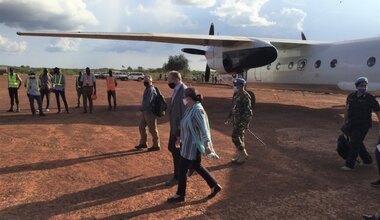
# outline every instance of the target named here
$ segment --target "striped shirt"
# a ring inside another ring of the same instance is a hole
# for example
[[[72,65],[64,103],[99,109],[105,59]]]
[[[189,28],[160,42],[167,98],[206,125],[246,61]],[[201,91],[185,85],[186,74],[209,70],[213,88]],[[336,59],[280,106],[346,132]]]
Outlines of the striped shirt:
[[[211,138],[209,124],[207,115],[203,107],[199,108],[195,108],[195,104],[192,106],[187,108],[184,114],[183,118],[181,122],[181,146],[180,153],[183,158],[190,160],[196,160],[197,151],[199,143],[206,144],[204,143],[209,142],[212,147]],[[193,136],[190,130],[190,126],[195,126],[195,130],[197,133],[198,140],[193,140]],[[196,103],[199,105],[201,103]],[[191,117],[191,120],[188,118]]]

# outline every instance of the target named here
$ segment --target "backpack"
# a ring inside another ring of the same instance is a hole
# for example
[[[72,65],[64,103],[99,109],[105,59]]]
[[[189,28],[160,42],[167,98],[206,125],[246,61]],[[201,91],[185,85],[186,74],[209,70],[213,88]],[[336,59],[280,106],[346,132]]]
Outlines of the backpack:
[[[167,108],[167,104],[163,95],[162,95],[157,87],[154,87],[156,91],[157,95],[156,96],[152,101],[152,105],[151,103],[152,109],[152,113],[157,116],[160,117],[164,116],[166,112]]]
[[[337,142],[337,152],[342,158],[346,160],[348,156],[349,150],[349,141],[347,136],[343,134],[342,134],[338,137]]]

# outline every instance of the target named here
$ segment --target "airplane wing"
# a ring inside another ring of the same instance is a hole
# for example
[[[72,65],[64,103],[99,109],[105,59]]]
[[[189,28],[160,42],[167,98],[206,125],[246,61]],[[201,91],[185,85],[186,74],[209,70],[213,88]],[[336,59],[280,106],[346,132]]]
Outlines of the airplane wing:
[[[255,40],[245,37],[224,36],[206,35],[180,34],[170,34],[148,33],[113,33],[91,32],[17,32],[18,35],[33,36],[55,37],[76,38],[103,39],[121,40],[142,41],[158,42],[167,43],[184,44],[206,46],[228,46],[237,45],[245,43],[253,43]]]
[[[315,45],[328,44],[329,42],[318,41],[304,40],[298,40],[280,39],[263,38],[259,38],[259,39],[267,42],[270,43],[279,50],[293,49],[298,47],[302,47],[311,45]]]

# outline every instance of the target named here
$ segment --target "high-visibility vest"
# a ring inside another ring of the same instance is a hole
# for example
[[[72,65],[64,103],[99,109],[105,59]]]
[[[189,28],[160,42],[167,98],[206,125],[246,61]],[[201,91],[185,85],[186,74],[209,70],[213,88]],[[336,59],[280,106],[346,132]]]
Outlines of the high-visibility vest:
[[[18,88],[19,82],[18,84],[17,74],[12,74],[14,75],[8,74],[8,88]]]
[[[62,86],[64,84],[61,84],[62,76],[62,74],[59,74],[60,76],[58,83],[57,82],[57,78],[55,74],[54,79],[54,84],[58,86]]]
[[[35,78],[37,86],[38,91],[40,91],[40,89],[39,80],[36,78]],[[27,94],[29,91],[29,77],[26,82]]]
[[[107,84],[107,91],[114,91],[115,89],[115,78],[113,75],[112,77],[108,76],[106,80]]]

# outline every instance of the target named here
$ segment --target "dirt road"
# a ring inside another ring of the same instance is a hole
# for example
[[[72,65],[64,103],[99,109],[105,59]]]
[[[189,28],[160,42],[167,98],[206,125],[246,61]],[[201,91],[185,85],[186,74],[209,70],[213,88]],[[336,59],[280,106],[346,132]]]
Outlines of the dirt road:
[[[93,114],[82,114],[83,109],[75,109],[76,101],[73,76],[68,78],[69,84],[66,91],[71,114],[55,114],[55,97],[51,97],[51,112],[45,117],[31,116],[24,88],[20,90],[21,113],[5,113],[9,106],[9,100],[5,77],[0,77],[0,219],[184,219],[359,219],[362,213],[380,211],[380,191],[370,187],[369,182],[377,178],[376,166],[358,166],[352,173],[338,170],[344,163],[335,152],[336,140],[342,120],[345,95],[299,92],[264,89],[256,90],[257,102],[251,128],[267,145],[263,146],[250,134],[246,134],[247,149],[250,156],[245,165],[237,166],[229,163],[235,152],[230,136],[232,128],[223,124],[229,108],[232,89],[226,86],[193,85],[205,96],[204,105],[210,119],[214,145],[221,158],[217,160],[204,159],[203,161],[223,187],[223,191],[211,200],[204,199],[210,192],[205,182],[197,175],[189,177],[186,202],[179,205],[165,204],[166,198],[176,193],[176,187],[168,188],[162,184],[171,177],[172,167],[171,157],[167,149],[168,133],[169,126],[167,117],[158,119],[162,150],[158,152],[134,151],[139,139],[137,112],[144,88],[141,82],[120,82],[117,92],[118,104],[117,111],[108,112],[105,89],[105,81],[98,80],[98,95]],[[365,141],[372,155],[377,138],[377,129],[371,129]],[[164,81],[156,84],[168,98],[172,92]]]

